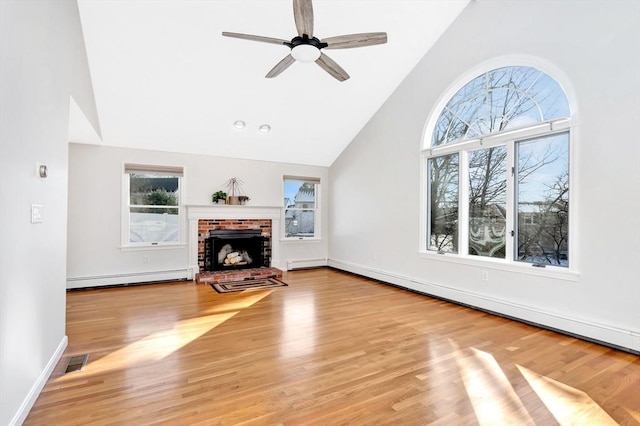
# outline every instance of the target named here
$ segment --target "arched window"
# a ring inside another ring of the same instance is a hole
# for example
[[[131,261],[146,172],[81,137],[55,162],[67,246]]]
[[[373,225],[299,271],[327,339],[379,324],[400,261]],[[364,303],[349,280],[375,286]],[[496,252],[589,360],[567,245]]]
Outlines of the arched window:
[[[503,259],[507,262],[526,262],[538,267],[554,266],[569,267],[569,177],[570,115],[568,99],[559,84],[547,74],[535,68],[523,66],[509,66],[488,71],[468,82],[451,97],[439,113],[434,125],[429,145],[424,151],[427,181],[426,250],[440,253]]]

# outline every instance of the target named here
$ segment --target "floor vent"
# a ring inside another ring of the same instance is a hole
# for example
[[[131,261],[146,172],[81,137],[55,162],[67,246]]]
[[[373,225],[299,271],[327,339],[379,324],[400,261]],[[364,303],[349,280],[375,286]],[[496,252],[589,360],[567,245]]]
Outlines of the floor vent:
[[[85,367],[88,360],[88,354],[81,354],[83,355],[78,355],[70,357],[68,361],[67,366],[65,370],[65,374],[74,372],[78,372],[83,371]]]

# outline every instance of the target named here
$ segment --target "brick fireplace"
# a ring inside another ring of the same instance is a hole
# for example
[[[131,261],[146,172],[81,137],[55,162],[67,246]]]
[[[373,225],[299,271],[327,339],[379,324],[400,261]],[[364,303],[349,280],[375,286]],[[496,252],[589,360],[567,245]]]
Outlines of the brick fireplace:
[[[261,237],[268,237],[270,241],[270,248],[269,252],[270,260],[266,266],[270,266],[272,270],[269,276],[274,276],[273,270],[280,273],[280,261],[279,257],[280,249],[280,233],[281,211],[280,207],[269,207],[242,205],[212,205],[208,206],[187,206],[187,217],[189,225],[189,268],[193,278],[199,274],[204,275],[205,240],[211,235],[211,231],[226,230],[260,230]],[[233,271],[233,274],[250,274],[255,269],[246,269],[245,273],[241,270]]]

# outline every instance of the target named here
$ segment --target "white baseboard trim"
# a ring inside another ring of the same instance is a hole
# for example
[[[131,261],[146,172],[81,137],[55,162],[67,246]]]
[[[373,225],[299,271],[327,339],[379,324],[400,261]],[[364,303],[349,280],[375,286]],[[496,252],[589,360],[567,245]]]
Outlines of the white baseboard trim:
[[[20,407],[12,419],[9,423],[10,426],[15,426],[22,425],[36,401],[39,395],[63,354],[68,344],[68,337],[65,335],[52,355],[47,364],[40,374],[38,378],[31,388],[26,397],[23,401]]]
[[[636,353],[640,352],[640,335],[637,331],[624,329],[607,324],[565,316],[528,306],[499,299],[436,283],[387,272],[349,262],[332,259],[328,259],[327,266],[391,284],[421,293],[468,305],[500,315],[514,318],[558,331],[616,347]]]
[[[67,289],[94,287],[113,285],[118,285],[151,282],[176,280],[193,279],[193,275],[191,270],[185,269],[146,272],[138,273],[131,273],[84,277],[67,277]]]
[[[320,267],[327,266],[327,259],[305,259],[291,260],[287,261],[287,265],[286,269],[287,271],[291,270],[307,268]]]

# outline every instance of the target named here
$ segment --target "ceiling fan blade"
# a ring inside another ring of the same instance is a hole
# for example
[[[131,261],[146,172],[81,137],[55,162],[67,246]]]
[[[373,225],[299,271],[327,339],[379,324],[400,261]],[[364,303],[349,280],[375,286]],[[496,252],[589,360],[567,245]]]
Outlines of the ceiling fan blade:
[[[290,53],[289,55],[286,56],[279,62],[267,73],[266,78],[271,78],[275,77],[281,73],[291,65],[295,60]]]
[[[350,78],[347,72],[334,61],[325,54],[321,52],[321,55],[315,62],[322,68],[335,78],[340,81],[344,81]]]
[[[293,0],[294,18],[299,37],[302,37],[305,33],[311,38],[313,35],[314,26],[313,19],[313,8],[311,0]]]
[[[383,32],[374,32],[372,33],[365,33],[344,35],[331,37],[321,40],[321,42],[329,44],[325,49],[334,49],[353,48],[374,45],[387,43],[387,33]]]
[[[269,37],[254,35],[245,34],[229,32],[222,32],[222,36],[229,37],[243,39],[262,42],[274,44],[281,44],[285,45],[290,42],[287,40]]]

